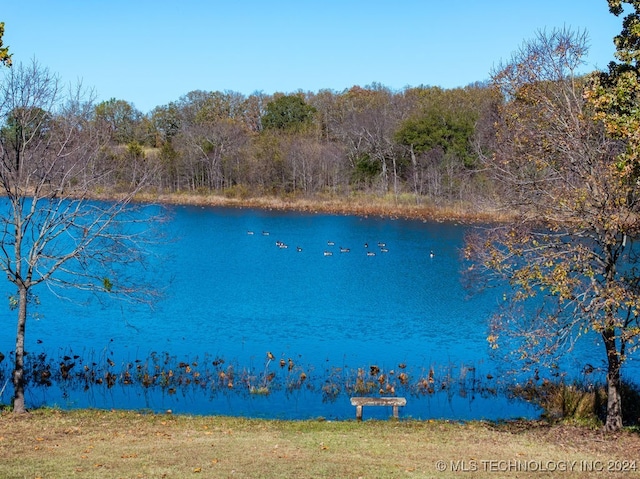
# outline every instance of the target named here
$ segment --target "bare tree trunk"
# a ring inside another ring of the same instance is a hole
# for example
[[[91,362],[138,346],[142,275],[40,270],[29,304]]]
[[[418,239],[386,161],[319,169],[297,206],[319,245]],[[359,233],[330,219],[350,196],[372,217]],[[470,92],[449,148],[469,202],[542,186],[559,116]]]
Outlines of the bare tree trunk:
[[[620,389],[620,358],[616,347],[615,330],[613,327],[608,327],[602,334],[606,350],[608,364],[607,375],[607,410],[605,428],[608,431],[617,431],[622,429],[622,409]]]
[[[27,289],[22,286],[19,289],[19,305],[18,320],[16,338],[15,361],[13,376],[14,398],[13,412],[18,414],[27,412],[25,404],[25,400],[24,391],[25,387],[24,382],[24,352],[27,309]]]
[[[398,201],[399,192],[398,183],[398,177],[397,164],[396,157],[394,154],[392,162],[393,167],[394,183],[394,194],[395,202],[397,205]]]
[[[381,163],[382,167],[382,171],[381,174],[383,183],[382,188],[383,186],[383,194],[386,194],[388,191],[388,171],[386,159],[383,154],[382,156]]]
[[[413,171],[412,173],[413,181],[414,193],[417,203],[419,198],[418,179],[418,174],[417,161],[413,145],[413,143],[410,147],[410,153]]]

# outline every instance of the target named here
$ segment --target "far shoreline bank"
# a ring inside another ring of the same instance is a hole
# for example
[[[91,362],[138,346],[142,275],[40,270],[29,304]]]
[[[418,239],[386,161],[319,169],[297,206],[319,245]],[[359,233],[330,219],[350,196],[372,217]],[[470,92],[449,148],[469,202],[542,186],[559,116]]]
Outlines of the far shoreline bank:
[[[188,194],[184,193],[164,194],[144,193],[136,196],[135,201],[143,203],[154,203],[166,205],[187,206],[250,208],[269,210],[292,211],[315,214],[349,215],[365,217],[379,217],[393,219],[403,219],[427,221],[463,223],[473,224],[505,221],[506,215],[497,211],[487,212],[473,211],[463,205],[452,205],[442,206],[411,203],[407,201],[396,201],[392,199],[367,196],[352,198],[286,198],[271,196],[247,197],[241,198],[210,194]]]

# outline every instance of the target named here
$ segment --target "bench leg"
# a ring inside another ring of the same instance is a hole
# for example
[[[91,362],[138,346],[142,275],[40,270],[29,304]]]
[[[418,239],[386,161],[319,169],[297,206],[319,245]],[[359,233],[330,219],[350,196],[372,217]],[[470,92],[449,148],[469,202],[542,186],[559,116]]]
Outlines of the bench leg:
[[[397,419],[399,416],[398,407],[397,405],[393,405],[393,417]]]
[[[361,405],[357,405],[359,406],[356,406],[356,418],[359,422],[360,421],[362,420],[363,408]]]

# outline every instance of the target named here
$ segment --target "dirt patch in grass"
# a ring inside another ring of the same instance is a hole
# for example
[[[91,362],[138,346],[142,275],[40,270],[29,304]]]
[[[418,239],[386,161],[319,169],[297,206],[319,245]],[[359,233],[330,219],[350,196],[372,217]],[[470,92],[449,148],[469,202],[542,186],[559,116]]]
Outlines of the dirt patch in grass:
[[[477,422],[464,424],[435,421],[276,421],[239,418],[148,414],[132,412],[84,410],[66,412],[46,409],[19,416],[7,412],[0,417],[0,478],[68,478],[73,477],[146,478],[223,477],[258,478],[317,478],[492,477],[640,477],[640,464],[634,463],[640,455],[640,434],[628,432],[611,435],[575,426],[549,426],[542,423],[513,423],[497,424]]]

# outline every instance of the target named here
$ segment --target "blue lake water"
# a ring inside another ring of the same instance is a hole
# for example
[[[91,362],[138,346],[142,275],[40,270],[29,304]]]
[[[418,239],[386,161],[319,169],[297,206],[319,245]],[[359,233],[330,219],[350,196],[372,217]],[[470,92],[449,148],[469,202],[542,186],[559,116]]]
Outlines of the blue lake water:
[[[240,415],[283,418],[352,418],[355,414],[348,397],[366,386],[365,394],[409,396],[401,417],[452,419],[534,417],[540,412],[529,404],[492,393],[500,384],[502,366],[489,356],[486,325],[500,298],[495,290],[471,297],[462,287],[460,253],[467,226],[409,220],[227,208],[175,207],[168,230],[176,239],[157,248],[163,262],[154,281],[167,292],[153,309],[82,297],[83,304],[56,299],[45,288],[37,293],[41,303],[27,327],[27,351],[53,358],[54,367],[65,355],[77,375],[83,370],[86,378],[94,367],[101,379],[112,367],[114,381],[110,388],[91,379],[84,387],[54,383],[51,387],[30,387],[27,395],[30,405],[168,410],[183,413]],[[131,386],[125,378],[155,372],[157,377],[152,387]],[[579,372],[587,361],[596,365],[602,359],[577,353],[569,361]],[[0,338],[0,351],[8,356],[14,345],[13,326]],[[388,417],[389,411],[373,407],[364,417]],[[3,321],[12,326],[15,312],[5,312]],[[11,392],[7,386],[0,401],[8,404]],[[640,377],[632,363],[631,376]]]

